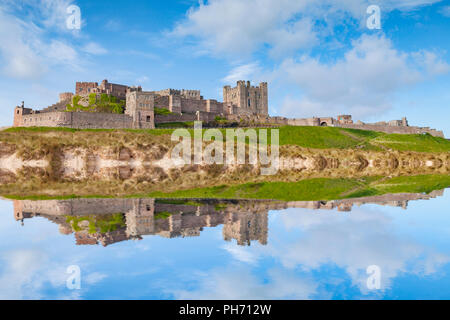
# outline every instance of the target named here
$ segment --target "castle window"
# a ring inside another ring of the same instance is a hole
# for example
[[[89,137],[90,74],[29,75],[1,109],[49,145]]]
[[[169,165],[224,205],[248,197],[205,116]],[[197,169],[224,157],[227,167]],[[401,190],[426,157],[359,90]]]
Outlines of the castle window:
[[[250,99],[248,99],[248,107],[250,107],[251,103]]]
[[[147,122],[150,122],[151,121],[151,117],[149,116],[147,116],[146,119]]]
[[[17,114],[21,113],[19,112],[21,111],[17,110]]]

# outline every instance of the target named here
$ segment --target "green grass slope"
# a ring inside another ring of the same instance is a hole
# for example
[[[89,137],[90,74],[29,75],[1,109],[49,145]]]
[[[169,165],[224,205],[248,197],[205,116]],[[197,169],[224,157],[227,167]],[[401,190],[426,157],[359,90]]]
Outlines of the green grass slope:
[[[350,149],[373,150],[387,150],[389,149],[401,151],[432,152],[450,152],[450,141],[446,139],[429,135],[411,134],[388,134],[379,132],[331,127],[284,126],[279,128],[279,142],[281,146],[286,145],[295,145],[307,148],[322,149]],[[41,133],[56,132],[65,132],[72,133],[75,139],[79,132],[92,132],[92,137],[94,141],[96,132],[102,132],[106,131],[111,133],[118,132],[118,134],[126,132],[132,138],[133,133],[139,134],[160,135],[171,135],[174,129],[157,129],[141,130],[125,129],[121,130],[107,129],[83,129],[36,127],[23,128],[13,127],[0,132],[0,142],[5,140],[5,136],[10,133],[20,133],[20,135],[36,135]],[[220,129],[224,137],[226,136],[226,129]],[[187,129],[191,134],[193,137],[193,129]],[[267,129],[270,144],[270,129]]]
[[[421,176],[413,176],[397,177],[388,179],[379,177],[374,177],[358,179],[335,179],[323,178],[303,180],[296,182],[273,182],[251,183],[229,186],[221,186],[178,191],[170,193],[156,192],[150,194],[147,196],[166,198],[207,198],[230,199],[260,199],[290,201],[302,201],[335,200],[347,198],[353,198],[380,195],[391,193],[428,193],[434,190],[440,190],[450,187],[450,176],[445,175],[423,175]]]

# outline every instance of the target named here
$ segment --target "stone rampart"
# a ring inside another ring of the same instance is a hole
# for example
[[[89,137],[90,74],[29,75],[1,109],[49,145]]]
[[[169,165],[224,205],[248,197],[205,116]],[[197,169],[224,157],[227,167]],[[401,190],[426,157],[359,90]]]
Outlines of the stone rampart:
[[[133,122],[133,118],[131,116],[124,114],[107,113],[85,112],[46,112],[44,113],[39,113],[22,115],[22,122],[17,126],[30,127],[38,126],[59,127],[66,127],[80,129],[101,128],[110,129],[133,128],[153,128],[153,122]]]
[[[406,134],[423,134],[427,133],[433,136],[445,138],[443,132],[425,127],[405,126],[378,125],[372,124],[340,124],[338,123],[334,125],[337,127],[375,131],[387,133]]]
[[[186,122],[195,121],[199,120],[205,122],[210,122],[215,120],[215,118],[218,114],[206,112],[199,112],[199,118],[196,113],[176,113],[165,115],[156,115],[155,113],[155,122],[156,124],[160,123],[181,122]]]

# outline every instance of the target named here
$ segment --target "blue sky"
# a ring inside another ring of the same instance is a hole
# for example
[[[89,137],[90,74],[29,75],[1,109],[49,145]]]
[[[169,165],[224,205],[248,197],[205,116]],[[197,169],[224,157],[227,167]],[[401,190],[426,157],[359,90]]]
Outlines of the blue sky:
[[[240,79],[269,82],[269,113],[290,117],[333,116],[343,113],[353,114],[354,118],[369,121],[387,120],[407,116],[411,124],[443,129],[449,137],[450,73],[450,1],[430,0],[296,0],[215,0],[200,4],[196,1],[134,1],[0,0],[0,87],[0,126],[11,125],[12,109],[23,100],[31,107],[44,107],[57,101],[59,92],[73,91],[75,81],[100,81],[106,78],[112,82],[142,86],[147,90],[170,88],[200,89],[205,97],[222,100],[222,86]],[[81,8],[82,25],[80,30],[70,30],[66,28],[67,8],[71,3]],[[381,7],[381,30],[370,30],[366,27],[367,7],[375,3]]]

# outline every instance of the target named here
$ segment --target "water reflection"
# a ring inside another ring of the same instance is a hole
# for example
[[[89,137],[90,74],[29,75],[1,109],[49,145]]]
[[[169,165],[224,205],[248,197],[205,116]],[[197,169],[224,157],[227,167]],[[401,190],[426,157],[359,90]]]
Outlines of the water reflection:
[[[105,246],[128,240],[142,240],[144,236],[152,235],[166,238],[189,237],[198,237],[205,228],[222,225],[222,236],[225,241],[235,240],[239,246],[249,246],[255,241],[262,245],[266,245],[268,241],[268,214],[270,210],[282,210],[292,208],[301,208],[319,210],[331,210],[336,209],[341,212],[350,212],[353,207],[368,204],[386,205],[406,209],[409,201],[429,199],[443,195],[444,190],[437,190],[427,194],[390,194],[379,196],[352,199],[328,201],[300,201],[290,202],[259,200],[176,199],[155,199],[151,198],[129,199],[94,199],[90,198],[80,199],[34,201],[30,200],[14,200],[14,218],[24,224],[26,219],[41,217],[59,225],[59,233],[66,235],[74,234],[77,245],[101,245]]]
[[[17,299],[27,298],[72,299],[144,298],[157,299],[339,299],[450,298],[449,204],[450,194],[436,191],[429,194],[401,194],[323,202],[315,201],[295,202],[244,200],[154,199],[84,199],[29,201],[0,201],[0,207],[6,211],[0,216],[0,298]],[[76,264],[82,271],[82,290],[70,290],[66,287],[67,267]],[[371,290],[365,285],[368,277],[366,270],[369,265],[379,265],[382,276],[380,290]]]

